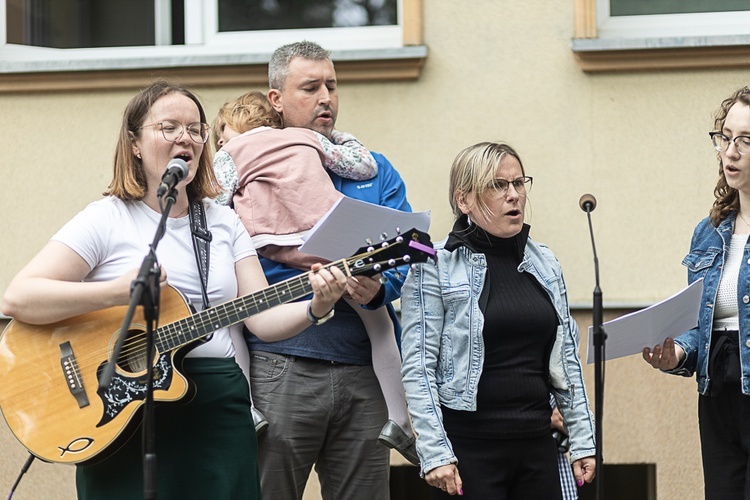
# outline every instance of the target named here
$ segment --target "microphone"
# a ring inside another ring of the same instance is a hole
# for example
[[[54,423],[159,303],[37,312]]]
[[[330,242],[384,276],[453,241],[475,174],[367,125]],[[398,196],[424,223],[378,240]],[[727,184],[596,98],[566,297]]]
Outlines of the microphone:
[[[591,194],[585,194],[580,197],[579,204],[580,208],[585,212],[591,212],[595,209],[597,205],[597,201],[595,197]]]
[[[188,165],[183,159],[175,158],[170,161],[164,174],[162,177],[161,183],[157,191],[157,197],[161,197],[166,193],[171,190],[188,175]]]

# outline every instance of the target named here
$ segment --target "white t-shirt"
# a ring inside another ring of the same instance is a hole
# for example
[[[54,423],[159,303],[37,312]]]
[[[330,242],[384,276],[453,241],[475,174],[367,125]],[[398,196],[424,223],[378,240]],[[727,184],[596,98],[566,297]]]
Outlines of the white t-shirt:
[[[718,287],[713,322],[713,329],[718,330],[739,330],[739,313],[737,293],[738,278],[743,259],[744,249],[748,240],[748,234],[733,234],[726,254],[724,268],[721,274],[720,282]]]
[[[141,201],[123,201],[115,197],[108,197],[90,204],[51,238],[66,245],[82,257],[92,269],[84,281],[106,281],[114,279],[135,268],[140,268],[152,242],[161,216]],[[204,203],[207,225],[212,234],[210,249],[210,265],[207,290],[210,304],[214,306],[237,297],[235,263],[242,259],[256,254],[247,231],[232,209],[209,202]],[[167,282],[186,296],[196,310],[201,310],[203,305],[199,272],[194,254],[189,216],[179,218],[168,218],[166,232],[157,245],[157,261],[166,270]],[[209,342],[203,343],[188,353],[188,357],[233,357],[236,353],[227,327],[212,334]],[[241,330],[241,323],[229,328]]]

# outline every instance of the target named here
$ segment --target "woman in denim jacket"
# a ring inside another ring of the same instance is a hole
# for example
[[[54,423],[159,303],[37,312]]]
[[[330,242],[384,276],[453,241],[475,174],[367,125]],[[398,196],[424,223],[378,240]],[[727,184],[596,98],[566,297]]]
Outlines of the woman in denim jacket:
[[[524,224],[526,195],[532,179],[525,175],[519,156],[510,146],[500,143],[480,143],[463,150],[457,157],[451,169],[450,202],[457,220],[447,240],[438,245],[436,261],[412,266],[402,290],[402,373],[411,417],[416,432],[421,471],[428,483],[440,490],[433,490],[434,499],[457,494],[471,498],[550,499],[561,498],[556,443],[551,434],[549,394],[554,394],[570,435],[570,456],[578,485],[592,481],[595,473],[594,426],[585,391],[577,349],[577,327],[569,311],[566,290],[559,263],[547,247],[528,239],[529,226]]]
[[[744,86],[723,102],[715,117],[715,131],[710,133],[719,161],[719,177],[714,193],[716,199],[708,217],[699,223],[694,232],[689,253],[682,262],[688,269],[688,279],[691,283],[703,277],[703,294],[698,326],[674,339],[666,339],[663,345],[644,349],[643,358],[654,367],[673,374],[688,376],[696,375],[699,394],[699,423],[706,499],[750,499],[750,480],[748,476],[750,441],[750,370],[750,317],[747,312],[750,300],[750,250],[748,239],[750,228],[750,89]]]

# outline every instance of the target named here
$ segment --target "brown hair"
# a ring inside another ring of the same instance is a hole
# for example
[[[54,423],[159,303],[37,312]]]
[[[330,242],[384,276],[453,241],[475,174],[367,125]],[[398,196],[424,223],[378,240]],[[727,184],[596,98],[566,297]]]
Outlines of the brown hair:
[[[282,128],[282,119],[278,112],[272,107],[265,94],[258,91],[250,91],[234,99],[227,101],[220,109],[212,125],[212,138],[215,148],[219,148],[218,142],[226,125],[240,134],[262,126],[277,128]]]
[[[717,153],[717,158],[719,162],[719,178],[714,189],[715,200],[709,214],[709,218],[712,224],[716,227],[733,211],[739,211],[739,198],[738,191],[727,184],[724,174],[721,159],[721,154]],[[724,100],[715,115],[714,131],[722,131],[729,111],[732,106],[738,102],[750,107],[750,89],[746,86],[735,91],[731,96]]]
[[[103,194],[107,196],[114,196],[124,200],[138,200],[143,198],[147,191],[147,184],[141,160],[133,154],[132,143],[140,136],[143,123],[155,102],[162,97],[175,93],[181,94],[192,100],[198,108],[201,122],[206,123],[206,115],[200,102],[194,94],[183,86],[162,80],[157,80],[134,96],[125,108],[115,153],[113,178],[108,188]],[[199,200],[205,198],[214,198],[220,194],[221,190],[212,167],[212,157],[210,146],[206,145],[198,160],[195,178],[187,187],[187,193],[190,200]]]

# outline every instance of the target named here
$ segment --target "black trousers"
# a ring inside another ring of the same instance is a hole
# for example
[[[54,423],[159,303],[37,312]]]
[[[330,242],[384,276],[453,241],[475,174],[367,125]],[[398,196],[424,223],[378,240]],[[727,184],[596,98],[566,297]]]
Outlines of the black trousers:
[[[742,395],[740,383],[740,368],[735,331],[734,337],[722,345],[721,339],[713,345],[709,368],[711,375],[711,392],[709,396],[699,396],[699,421],[706,500],[750,500],[750,396]]]
[[[456,436],[449,436],[458,460],[457,467],[463,482],[463,497],[451,496],[437,488],[430,488],[432,500],[444,500],[461,498],[467,500],[554,500],[562,499],[562,494],[557,459],[557,445],[551,434],[542,437],[525,439],[475,439]]]

